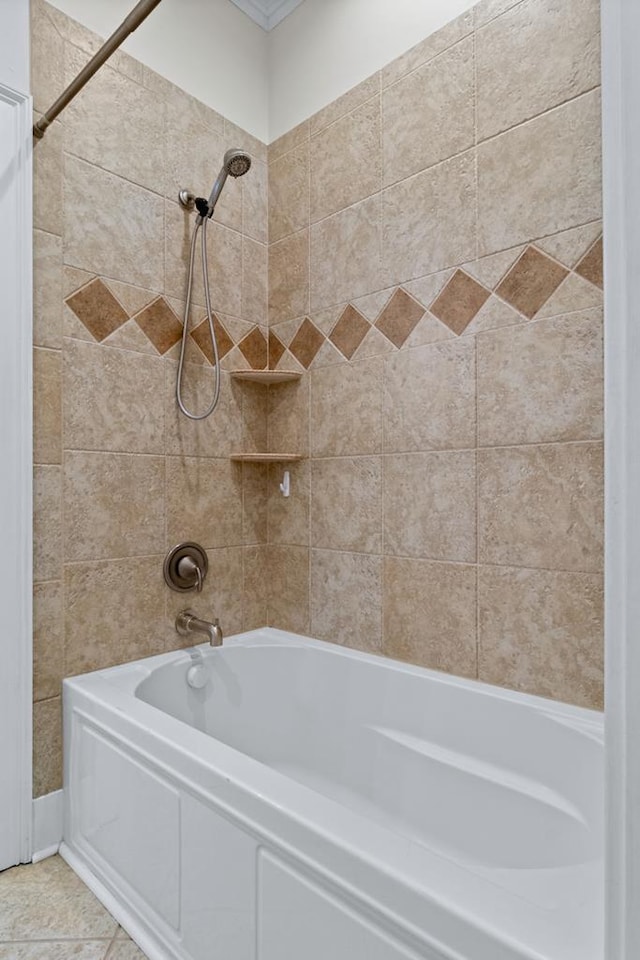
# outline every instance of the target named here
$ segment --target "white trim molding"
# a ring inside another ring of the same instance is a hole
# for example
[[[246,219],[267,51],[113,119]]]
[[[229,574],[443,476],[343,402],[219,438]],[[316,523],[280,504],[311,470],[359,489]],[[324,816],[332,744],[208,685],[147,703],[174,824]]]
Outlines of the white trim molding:
[[[640,5],[634,0],[602,0],[605,287],[605,482],[606,525],[605,578],[607,815],[606,820],[606,960],[636,960],[640,955],[640,342],[640,98]]]
[[[63,837],[63,827],[64,795],[61,789],[38,798],[33,801],[33,854],[32,859],[34,863],[58,853]]]
[[[232,2],[265,30],[270,31],[303,2],[303,0],[232,0]]]
[[[31,860],[32,794],[32,611],[32,174],[32,98],[0,83],[0,269],[2,348],[0,355],[0,451],[2,470],[0,477],[0,527],[3,547],[0,557],[0,655],[3,663],[0,678],[0,762],[3,768],[0,783],[0,868]]]

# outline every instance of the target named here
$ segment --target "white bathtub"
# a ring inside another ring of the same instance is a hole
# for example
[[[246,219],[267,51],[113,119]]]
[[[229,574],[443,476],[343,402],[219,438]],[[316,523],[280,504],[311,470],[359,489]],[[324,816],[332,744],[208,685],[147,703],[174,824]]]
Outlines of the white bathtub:
[[[228,639],[222,648],[168,654],[65,681],[65,857],[152,958],[200,960],[602,960],[602,856],[603,730],[599,714],[396,663],[269,628]],[[185,678],[196,657],[201,657],[210,678],[203,690],[190,689]]]

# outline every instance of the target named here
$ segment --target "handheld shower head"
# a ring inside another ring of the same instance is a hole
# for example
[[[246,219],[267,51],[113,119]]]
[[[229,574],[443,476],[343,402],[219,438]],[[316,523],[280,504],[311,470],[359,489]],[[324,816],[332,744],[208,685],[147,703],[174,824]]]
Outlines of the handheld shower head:
[[[250,156],[244,152],[238,149],[231,149],[226,152],[224,159],[224,168],[229,176],[237,178],[242,176],[249,171],[252,162]]]
[[[249,155],[238,149],[231,149],[226,152],[224,158],[223,165],[213,186],[208,202],[207,216],[211,218],[228,176],[238,178],[247,173],[251,166],[251,159]],[[203,214],[200,209],[201,217]]]

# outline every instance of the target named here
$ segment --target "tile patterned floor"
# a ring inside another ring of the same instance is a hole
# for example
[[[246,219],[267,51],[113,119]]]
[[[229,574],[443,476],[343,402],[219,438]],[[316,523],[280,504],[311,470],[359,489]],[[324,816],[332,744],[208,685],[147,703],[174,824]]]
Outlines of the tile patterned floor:
[[[34,865],[19,866],[0,873],[0,960],[145,960],[145,956],[89,890],[60,857],[52,857]]]

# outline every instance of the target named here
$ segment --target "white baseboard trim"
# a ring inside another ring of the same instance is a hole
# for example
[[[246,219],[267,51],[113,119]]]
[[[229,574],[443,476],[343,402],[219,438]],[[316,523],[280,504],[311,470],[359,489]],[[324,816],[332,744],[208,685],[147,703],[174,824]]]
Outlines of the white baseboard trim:
[[[34,863],[54,855],[58,852],[63,836],[63,791],[59,790],[33,800],[33,852],[32,859]]]

